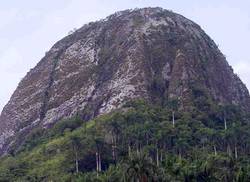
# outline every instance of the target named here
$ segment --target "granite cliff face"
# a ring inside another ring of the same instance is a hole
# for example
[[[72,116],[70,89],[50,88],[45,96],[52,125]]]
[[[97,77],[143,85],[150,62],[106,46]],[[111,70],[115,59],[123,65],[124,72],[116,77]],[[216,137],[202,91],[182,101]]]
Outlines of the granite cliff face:
[[[216,45],[204,32],[198,25],[182,16],[160,8],[143,8],[145,9],[128,10],[116,13],[102,20],[85,25],[70,35],[57,42],[46,54],[44,58],[23,79],[2,112],[0,119],[0,153],[6,152],[11,144],[20,140],[35,127],[49,127],[59,120],[79,114],[86,120],[90,119],[103,113],[107,113],[120,106],[127,101],[134,98],[144,98],[154,102],[160,102],[163,98],[177,98],[181,100],[181,109],[187,109],[192,101],[191,92],[194,85],[204,88],[217,104],[236,104],[246,111],[250,112],[250,99],[248,90],[238,77],[234,74],[232,69],[228,64],[225,58]]]

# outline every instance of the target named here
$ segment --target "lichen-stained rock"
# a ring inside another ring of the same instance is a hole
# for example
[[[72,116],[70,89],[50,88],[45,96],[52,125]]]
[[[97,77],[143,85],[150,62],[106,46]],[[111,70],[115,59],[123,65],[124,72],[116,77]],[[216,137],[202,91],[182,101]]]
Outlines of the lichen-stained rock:
[[[137,98],[144,98],[154,102],[160,101],[164,98],[179,98],[181,102],[181,109],[187,109],[192,101],[191,94],[191,87],[193,83],[207,89],[210,95],[217,103],[238,105],[246,111],[250,111],[250,100],[249,93],[245,86],[235,74],[216,45],[204,32],[198,25],[182,16],[160,8],[143,8],[145,9],[128,10],[116,13],[102,20],[88,24],[56,43],[35,68],[30,71],[20,83],[8,103],[4,108],[0,117],[0,153],[6,153],[11,145],[21,143],[26,135],[35,127],[49,127],[61,119],[78,114],[84,119],[88,120],[103,113],[107,113],[119,107],[130,99]]]

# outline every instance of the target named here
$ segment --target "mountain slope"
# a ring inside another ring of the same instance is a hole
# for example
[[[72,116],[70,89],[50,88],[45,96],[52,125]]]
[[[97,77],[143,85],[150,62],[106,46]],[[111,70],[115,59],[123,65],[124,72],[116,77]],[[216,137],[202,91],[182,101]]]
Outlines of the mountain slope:
[[[249,121],[250,117],[246,118],[247,122],[236,112],[231,112],[230,118],[228,118],[228,128],[225,130],[221,119],[206,116],[206,114],[192,116],[191,112],[176,112],[176,123],[173,127],[171,120],[171,110],[165,107],[149,104],[141,100],[133,102],[127,103],[123,108],[101,116],[94,119],[88,122],[84,122],[78,117],[58,122],[50,129],[39,128],[33,131],[27,136],[26,141],[22,147],[17,153],[1,158],[0,163],[0,181],[79,181],[88,182],[105,181],[114,182],[137,181],[141,182],[148,181],[186,181],[190,182],[197,181],[205,181],[248,182],[250,179],[250,148],[249,144],[250,138],[250,126]],[[204,119],[208,117],[212,125]]]
[[[244,111],[250,112],[250,97],[246,87],[235,74],[216,45],[204,32],[198,25],[178,14],[159,8],[146,8],[142,9],[122,11],[110,16],[103,20],[88,24],[56,43],[35,68],[31,70],[21,82],[1,114],[0,119],[0,153],[6,153],[13,144],[21,145],[25,136],[37,127],[49,127],[62,118],[68,118],[78,114],[85,121],[120,107],[128,100],[139,98],[144,98],[152,102],[164,105],[165,100],[175,99],[179,101],[179,109],[186,111],[198,106],[193,103],[193,91],[197,94],[203,94],[216,104],[226,105],[231,104],[237,105]]]

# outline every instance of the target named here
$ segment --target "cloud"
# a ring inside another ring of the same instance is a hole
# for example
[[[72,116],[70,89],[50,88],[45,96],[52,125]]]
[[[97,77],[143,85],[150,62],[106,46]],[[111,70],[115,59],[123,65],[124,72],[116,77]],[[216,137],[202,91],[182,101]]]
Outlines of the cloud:
[[[18,11],[17,9],[9,9],[7,10],[0,10],[0,30],[4,28],[17,17]]]

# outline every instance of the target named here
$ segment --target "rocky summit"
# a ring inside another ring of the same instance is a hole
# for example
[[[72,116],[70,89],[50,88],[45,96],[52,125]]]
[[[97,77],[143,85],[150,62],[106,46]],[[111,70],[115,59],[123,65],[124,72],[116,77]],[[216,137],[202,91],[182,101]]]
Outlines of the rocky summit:
[[[192,91],[198,88],[206,91],[207,95],[217,104],[233,104],[238,106],[246,112],[250,112],[250,100],[249,93],[246,87],[228,64],[225,57],[219,50],[217,46],[209,36],[195,23],[180,15],[161,8],[144,8],[118,12],[99,21],[89,23],[64,38],[55,44],[35,67],[29,71],[19,84],[8,103],[4,108],[0,117],[0,150],[2,154],[7,152],[14,143],[21,143],[29,132],[36,127],[48,128],[61,119],[71,117],[77,114],[87,121],[101,114],[107,113],[121,106],[131,99],[142,98],[152,102],[162,103],[166,99],[177,98],[180,102],[180,110],[189,110],[192,105]]]

